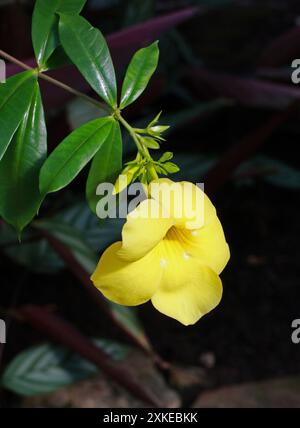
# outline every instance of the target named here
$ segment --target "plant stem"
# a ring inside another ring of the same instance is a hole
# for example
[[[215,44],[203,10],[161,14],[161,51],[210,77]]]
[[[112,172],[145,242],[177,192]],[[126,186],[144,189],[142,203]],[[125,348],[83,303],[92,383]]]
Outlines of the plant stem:
[[[112,363],[108,355],[98,348],[78,330],[72,325],[65,321],[56,314],[46,311],[41,307],[33,305],[25,305],[17,309],[15,313],[32,326],[56,341],[67,347],[87,360],[93,363],[103,372],[113,380],[135,396],[137,398],[154,407],[159,407],[161,404],[158,398],[144,388],[138,380],[132,377],[131,372],[122,367]]]
[[[110,114],[113,112],[111,108],[104,103],[100,102],[89,96],[45,74],[37,68],[33,68],[9,54],[2,50],[0,50],[0,56],[22,68],[28,71],[35,71],[38,77],[68,92],[75,96],[79,97],[84,100],[94,105],[100,109],[104,110]],[[151,156],[147,148],[143,145],[134,129],[131,126],[121,115],[119,110],[115,110],[114,114],[116,118],[127,130],[135,143],[140,154],[148,160],[152,161]],[[154,177],[152,178],[157,180],[158,176],[154,167],[150,165],[151,175]]]
[[[136,145],[138,150],[142,156],[144,156],[149,159],[150,158],[149,154],[147,154],[144,147],[140,142],[134,130],[128,122],[121,116],[120,112],[116,110],[115,112],[115,116],[119,121],[125,128],[128,131]]]
[[[121,115],[120,111],[116,110],[114,114],[115,114],[116,119],[120,121],[120,122],[127,130],[131,136],[136,145],[139,152],[139,153],[149,161],[149,171],[152,176],[153,179],[156,180],[159,178],[155,169],[153,165],[153,161],[148,149],[148,148],[143,145],[135,131],[131,126]]]
[[[154,180],[158,180],[159,178],[155,168],[152,163],[149,167],[149,171],[151,175]]]
[[[55,79],[45,74],[37,69],[33,68],[2,50],[0,50],[0,56],[26,70],[31,71],[36,70],[38,77],[74,95],[79,97],[88,102],[91,103],[100,109],[104,110],[111,114],[112,112],[111,108],[105,104],[96,100],[93,98],[67,85],[62,82]]]

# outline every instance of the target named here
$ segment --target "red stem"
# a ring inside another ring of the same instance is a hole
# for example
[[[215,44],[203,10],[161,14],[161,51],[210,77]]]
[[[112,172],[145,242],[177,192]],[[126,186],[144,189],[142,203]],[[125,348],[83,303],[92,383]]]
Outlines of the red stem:
[[[141,400],[155,407],[159,407],[159,403],[157,399],[144,390],[140,384],[139,384],[128,375],[125,370],[111,365],[109,358],[107,355],[93,344],[73,326],[58,316],[37,306],[31,305],[25,305],[14,312],[23,318],[23,319],[35,328],[41,331],[83,357],[96,365],[105,373],[115,381]]]
[[[152,358],[159,367],[165,370],[169,367],[168,363],[164,361],[161,357],[154,352],[146,336],[139,338],[131,333],[115,316],[109,307],[108,303],[94,286],[91,281],[88,274],[76,259],[71,252],[63,243],[52,236],[47,231],[41,231],[52,247],[64,261],[70,270],[86,288],[89,293],[94,300],[101,308],[126,335],[130,340]]]

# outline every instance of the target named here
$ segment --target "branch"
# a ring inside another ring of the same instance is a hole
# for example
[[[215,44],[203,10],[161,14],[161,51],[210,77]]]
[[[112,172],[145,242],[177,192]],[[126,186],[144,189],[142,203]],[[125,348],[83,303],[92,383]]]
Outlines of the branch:
[[[111,109],[104,103],[100,102],[89,96],[67,85],[62,82],[55,79],[43,73],[38,71],[38,69],[34,69],[23,62],[12,56],[0,49],[0,56],[26,70],[31,71],[37,71],[38,77],[78,97],[79,97],[88,102],[91,103],[100,109],[106,111],[110,114],[112,113]]]
[[[108,356],[101,350],[92,343],[82,334],[70,324],[58,316],[37,306],[31,305],[27,305],[17,309],[14,314],[19,315],[27,322],[35,328],[41,331],[80,355],[84,358],[93,363],[117,383],[122,386],[136,397],[145,402],[155,407],[159,407],[159,403],[157,399],[151,395],[124,370],[112,365]]]
[[[130,341],[139,347],[143,351],[150,356],[159,367],[164,370],[169,369],[169,364],[160,357],[152,348],[146,337],[138,337],[131,333],[131,331],[115,317],[108,304],[101,294],[94,286],[91,281],[87,272],[86,271],[77,260],[69,249],[60,241],[47,232],[43,230],[42,233],[54,250],[62,259],[65,262],[69,269],[85,287],[93,299],[98,305],[126,335]]]

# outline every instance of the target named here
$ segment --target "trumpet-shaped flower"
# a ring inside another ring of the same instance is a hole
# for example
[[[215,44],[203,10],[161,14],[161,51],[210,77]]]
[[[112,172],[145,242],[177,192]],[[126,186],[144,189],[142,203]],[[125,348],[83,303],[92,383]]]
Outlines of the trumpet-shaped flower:
[[[168,179],[160,179],[149,184],[149,199],[145,200],[133,211],[128,216],[122,232],[122,242],[113,243],[103,254],[94,273],[91,278],[96,287],[109,299],[119,304],[130,306],[138,305],[151,300],[155,308],[162,313],[179,321],[185,325],[193,324],[219,304],[222,296],[222,284],[219,276],[229,259],[229,248],[226,242],[221,224],[216,214],[216,210],[209,199],[199,187],[187,182],[175,183]]]

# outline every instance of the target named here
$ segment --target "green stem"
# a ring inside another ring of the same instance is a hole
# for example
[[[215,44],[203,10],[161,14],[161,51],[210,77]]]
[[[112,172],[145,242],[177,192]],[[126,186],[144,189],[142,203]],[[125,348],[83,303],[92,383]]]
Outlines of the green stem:
[[[149,157],[152,161],[149,166],[148,169],[148,170],[150,173],[153,179],[156,180],[159,178],[155,168],[153,164],[154,163],[147,147],[144,147],[145,151]]]
[[[128,132],[132,138],[135,143],[140,154],[150,160],[151,158],[150,154],[144,149],[146,149],[143,144],[139,141],[139,139],[136,134],[134,130],[128,122],[123,118],[118,110],[115,111],[115,116],[117,119],[124,127]]]
[[[156,171],[154,166],[153,165],[153,160],[150,154],[148,149],[141,141],[134,128],[132,128],[130,124],[122,117],[120,111],[116,110],[114,114],[116,118],[125,128],[129,133],[135,143],[140,154],[149,161],[148,171],[149,171],[153,179],[156,180],[159,178]]]
[[[107,111],[109,113],[113,113],[110,107],[103,103],[98,101],[91,97],[67,85],[62,82],[55,79],[45,74],[37,69],[33,68],[2,50],[0,50],[0,56],[26,70],[32,71],[36,70],[38,77],[74,95],[79,97],[103,110]]]
[[[152,163],[149,167],[149,171],[151,175],[154,180],[158,180],[159,178],[155,168]]]

